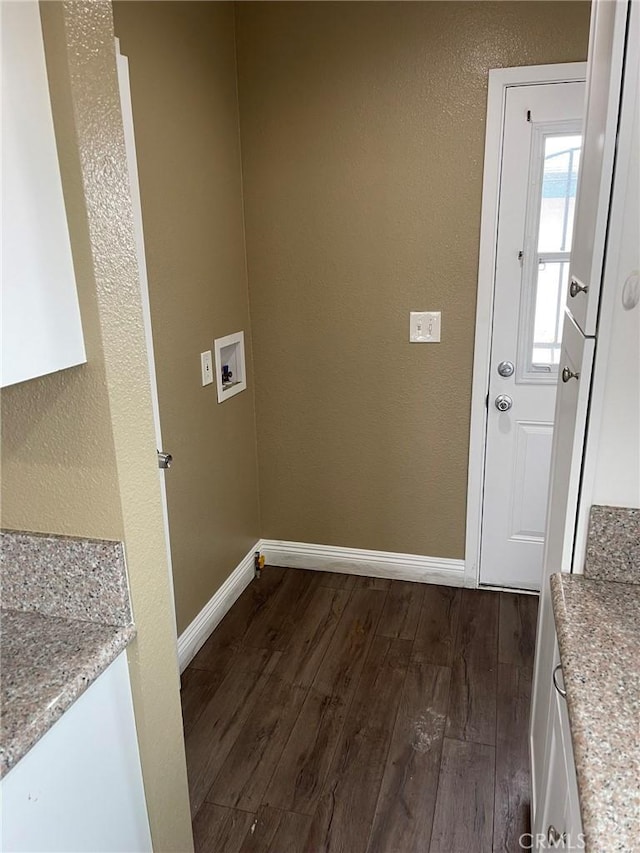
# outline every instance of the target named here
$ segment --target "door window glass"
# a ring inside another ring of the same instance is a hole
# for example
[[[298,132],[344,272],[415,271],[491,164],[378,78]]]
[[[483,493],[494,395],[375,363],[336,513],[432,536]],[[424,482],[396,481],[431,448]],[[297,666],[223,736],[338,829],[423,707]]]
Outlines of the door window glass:
[[[581,149],[581,135],[573,130],[561,132],[547,126],[534,129],[531,166],[532,188],[527,223],[527,234],[523,262],[523,285],[521,306],[519,380],[526,382],[556,382],[560,352],[565,299],[568,282],[577,182]]]
[[[568,261],[541,261],[538,265],[534,326],[531,361],[533,366],[557,366],[559,362],[563,320],[563,311],[567,286],[569,267]]]
[[[580,158],[581,140],[580,135],[546,135],[544,141],[544,154],[538,236],[538,251],[542,253],[549,252],[570,252],[571,246],[578,170]]]

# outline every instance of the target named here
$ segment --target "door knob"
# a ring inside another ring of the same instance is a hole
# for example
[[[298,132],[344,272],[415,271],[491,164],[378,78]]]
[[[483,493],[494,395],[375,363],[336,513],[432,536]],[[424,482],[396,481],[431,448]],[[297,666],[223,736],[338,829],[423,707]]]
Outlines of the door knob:
[[[514,372],[514,364],[509,361],[501,361],[497,367],[497,371],[499,375],[506,378],[512,376]]]
[[[505,394],[502,394],[497,397],[495,401],[495,405],[496,409],[501,412],[505,412],[511,409],[513,402],[511,397]]]
[[[566,383],[570,381],[570,379],[575,378],[577,381],[579,378],[579,372],[575,372],[571,371],[569,367],[565,366],[562,371],[561,377],[563,382]]]
[[[171,467],[173,459],[171,454],[158,451],[157,453],[158,463],[158,467],[162,469],[167,469]]]
[[[586,294],[588,291],[588,286],[584,286],[579,284],[575,279],[571,279],[569,290],[570,296],[574,298],[581,292]]]

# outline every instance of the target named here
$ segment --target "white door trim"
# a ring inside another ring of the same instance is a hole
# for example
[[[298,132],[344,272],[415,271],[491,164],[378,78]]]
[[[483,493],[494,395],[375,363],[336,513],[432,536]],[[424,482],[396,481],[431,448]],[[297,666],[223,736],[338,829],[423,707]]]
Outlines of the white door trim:
[[[501,146],[507,88],[517,86],[551,83],[580,82],[586,80],[587,62],[496,69],[489,71],[479,259],[470,430],[465,551],[465,586],[477,587],[479,583],[479,570],[487,415],[486,398],[488,392],[493,312],[495,260],[502,153]]]
[[[154,349],[144,239],[144,235],[137,163],[132,101],[131,95],[128,57],[121,53],[120,42],[116,37],[115,44],[119,90],[131,195],[133,221],[139,274],[141,302],[146,343],[154,426],[158,450],[163,450],[161,432]],[[164,534],[168,568],[174,635],[176,639],[176,659],[178,658],[175,598],[166,490],[164,471],[158,470],[162,509]]]

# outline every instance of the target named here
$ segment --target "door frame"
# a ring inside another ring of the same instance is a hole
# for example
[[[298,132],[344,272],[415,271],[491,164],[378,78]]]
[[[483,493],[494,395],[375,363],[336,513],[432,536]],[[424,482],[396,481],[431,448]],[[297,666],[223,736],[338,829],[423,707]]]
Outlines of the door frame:
[[[163,450],[162,442],[153,339],[142,214],[136,154],[135,134],[133,122],[133,107],[131,94],[128,56],[122,53],[119,38],[115,38],[116,65],[120,97],[125,146],[129,175],[134,233],[136,240],[136,251],[138,266],[142,312],[147,354],[153,418],[158,452]],[[178,679],[180,671],[178,658],[176,609],[166,489],[164,470],[158,469],[162,508],[165,545],[166,549],[175,644],[176,661],[178,662]]]
[[[469,447],[465,547],[465,587],[479,587],[480,554],[485,466],[485,454],[488,414],[487,401],[490,373],[491,342],[492,338],[499,195],[501,178],[502,142],[507,90],[511,87],[552,83],[584,82],[586,78],[587,62],[576,62],[489,70],[479,254]]]

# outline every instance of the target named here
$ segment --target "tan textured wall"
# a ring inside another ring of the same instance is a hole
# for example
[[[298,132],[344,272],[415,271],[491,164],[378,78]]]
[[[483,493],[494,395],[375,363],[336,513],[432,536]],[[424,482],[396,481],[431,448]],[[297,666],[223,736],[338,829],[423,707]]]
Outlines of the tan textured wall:
[[[259,538],[256,444],[250,332],[244,237],[233,9],[232,3],[174,2],[116,2],[115,25],[123,53],[129,57],[132,96],[163,441],[176,462],[167,477],[167,484],[178,628],[182,632]],[[244,329],[248,370],[248,390],[219,406],[214,385],[200,387],[200,352],[212,349],[214,338]]]
[[[34,530],[124,539],[137,636],[128,653],[140,754],[154,849],[160,851],[191,851],[192,841],[173,624],[156,463],[150,395],[115,64],[111,3],[97,1],[80,3],[44,3],[41,7],[58,140],[63,162],[63,175],[89,360],[88,365],[10,388],[3,396],[3,448],[4,524]]]
[[[64,48],[64,36],[59,33],[46,40],[49,81],[66,209],[68,218],[87,358],[87,364],[2,389],[2,430],[1,525],[8,528],[122,540],[123,526],[102,339],[84,197]]]
[[[241,3],[236,5],[240,103],[249,279],[254,343],[262,532],[265,537],[462,558],[464,551],[467,460],[486,101],[487,71],[491,67],[585,60],[590,6],[581,2]],[[409,310],[442,310],[442,344],[430,346],[407,343]]]

